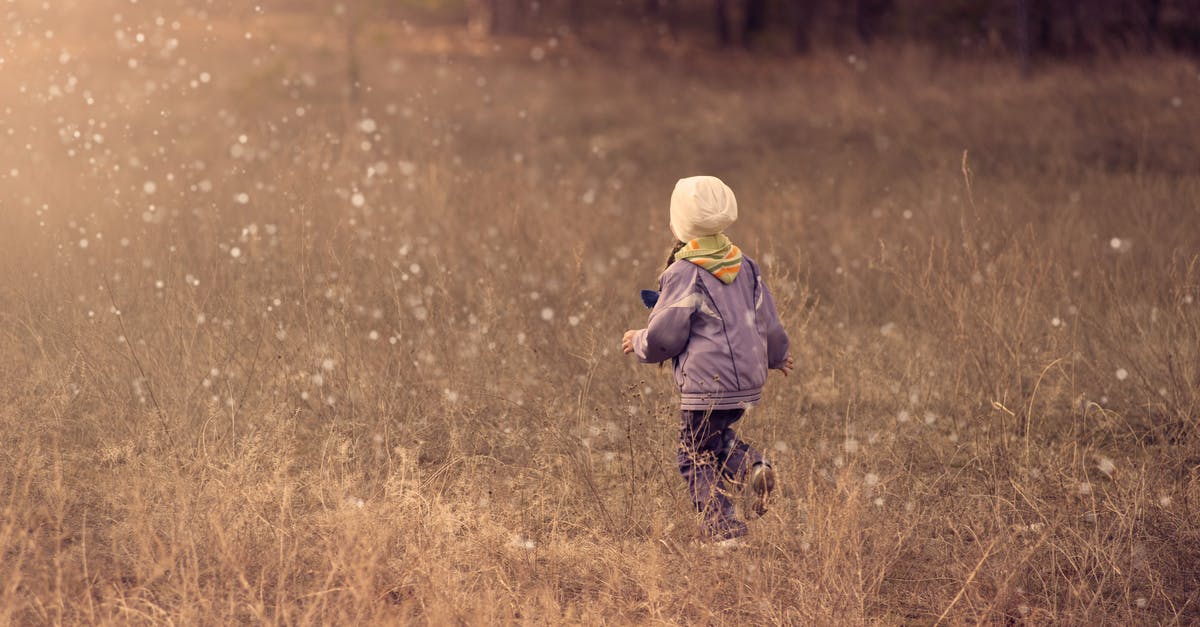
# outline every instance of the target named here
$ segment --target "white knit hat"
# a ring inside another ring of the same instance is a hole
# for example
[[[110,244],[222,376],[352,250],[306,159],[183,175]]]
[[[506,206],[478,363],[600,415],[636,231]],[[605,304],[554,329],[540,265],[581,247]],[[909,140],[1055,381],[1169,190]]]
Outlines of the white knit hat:
[[[670,206],[670,224],[677,238],[684,242],[705,236],[714,235],[723,231],[737,220],[737,203],[733,191],[718,178],[711,176],[695,176],[678,180],[672,194]]]

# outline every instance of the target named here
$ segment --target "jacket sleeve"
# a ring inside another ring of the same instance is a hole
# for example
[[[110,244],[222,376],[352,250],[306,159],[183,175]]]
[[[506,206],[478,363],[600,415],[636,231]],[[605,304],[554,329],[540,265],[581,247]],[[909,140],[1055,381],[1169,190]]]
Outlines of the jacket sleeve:
[[[758,278],[759,293],[756,302],[757,313],[764,322],[765,337],[767,341],[767,348],[768,368],[777,369],[783,365],[789,353],[789,338],[780,321],[773,298],[769,289],[759,273]]]
[[[665,272],[660,281],[660,296],[649,316],[648,328],[638,331],[633,341],[635,355],[644,363],[658,363],[676,356],[683,352],[689,340],[692,316],[697,309],[696,305],[700,296],[694,281],[694,274],[686,272]]]

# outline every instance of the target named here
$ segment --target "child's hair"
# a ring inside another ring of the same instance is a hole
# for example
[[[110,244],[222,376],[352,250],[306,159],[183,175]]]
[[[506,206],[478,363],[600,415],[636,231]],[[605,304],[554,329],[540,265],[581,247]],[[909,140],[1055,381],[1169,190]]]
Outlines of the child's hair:
[[[672,263],[676,260],[675,255],[687,244],[684,242],[676,240],[672,248],[666,261],[665,267],[669,268]]]

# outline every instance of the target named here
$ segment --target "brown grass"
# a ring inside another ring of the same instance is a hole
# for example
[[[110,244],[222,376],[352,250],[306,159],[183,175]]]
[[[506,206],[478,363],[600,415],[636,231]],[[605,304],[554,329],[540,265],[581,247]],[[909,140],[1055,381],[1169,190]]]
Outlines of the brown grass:
[[[1200,201],[1200,78],[1196,66],[1170,57],[1049,71],[1025,83],[1008,67],[932,60],[916,49],[813,59],[715,58],[702,51],[604,56],[561,42],[462,43],[454,32],[372,23],[361,39],[361,102],[347,102],[337,23],[303,14],[169,10],[126,2],[6,4],[0,167],[0,623],[482,623],[503,622],[829,624],[896,623],[1183,624],[1200,622]],[[781,495],[744,550],[721,554],[696,544],[695,521],[673,463],[676,413],[669,376],[619,357],[620,332],[645,320],[635,289],[653,286],[667,244],[666,201],[675,178],[701,172],[719,174],[738,192],[744,216],[730,234],[767,269],[801,366],[791,379],[773,376],[765,403],[745,420],[741,432],[773,453],[781,470]]]

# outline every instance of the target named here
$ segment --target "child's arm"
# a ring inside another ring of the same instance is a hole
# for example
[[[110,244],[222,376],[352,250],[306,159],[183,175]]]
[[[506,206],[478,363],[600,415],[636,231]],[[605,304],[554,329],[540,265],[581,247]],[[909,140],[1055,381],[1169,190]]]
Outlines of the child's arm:
[[[793,363],[789,353],[789,338],[780,321],[773,298],[769,289],[760,274],[758,281],[761,292],[761,298],[757,306],[759,313],[765,321],[765,329],[767,342],[768,368],[784,370],[785,374],[789,373]]]
[[[625,353],[634,352],[641,362],[658,363],[679,355],[686,347],[690,334],[691,316],[695,312],[698,294],[695,287],[694,275],[686,272],[673,272],[662,275],[661,292],[657,302],[649,317],[648,328],[626,333],[627,346]]]

